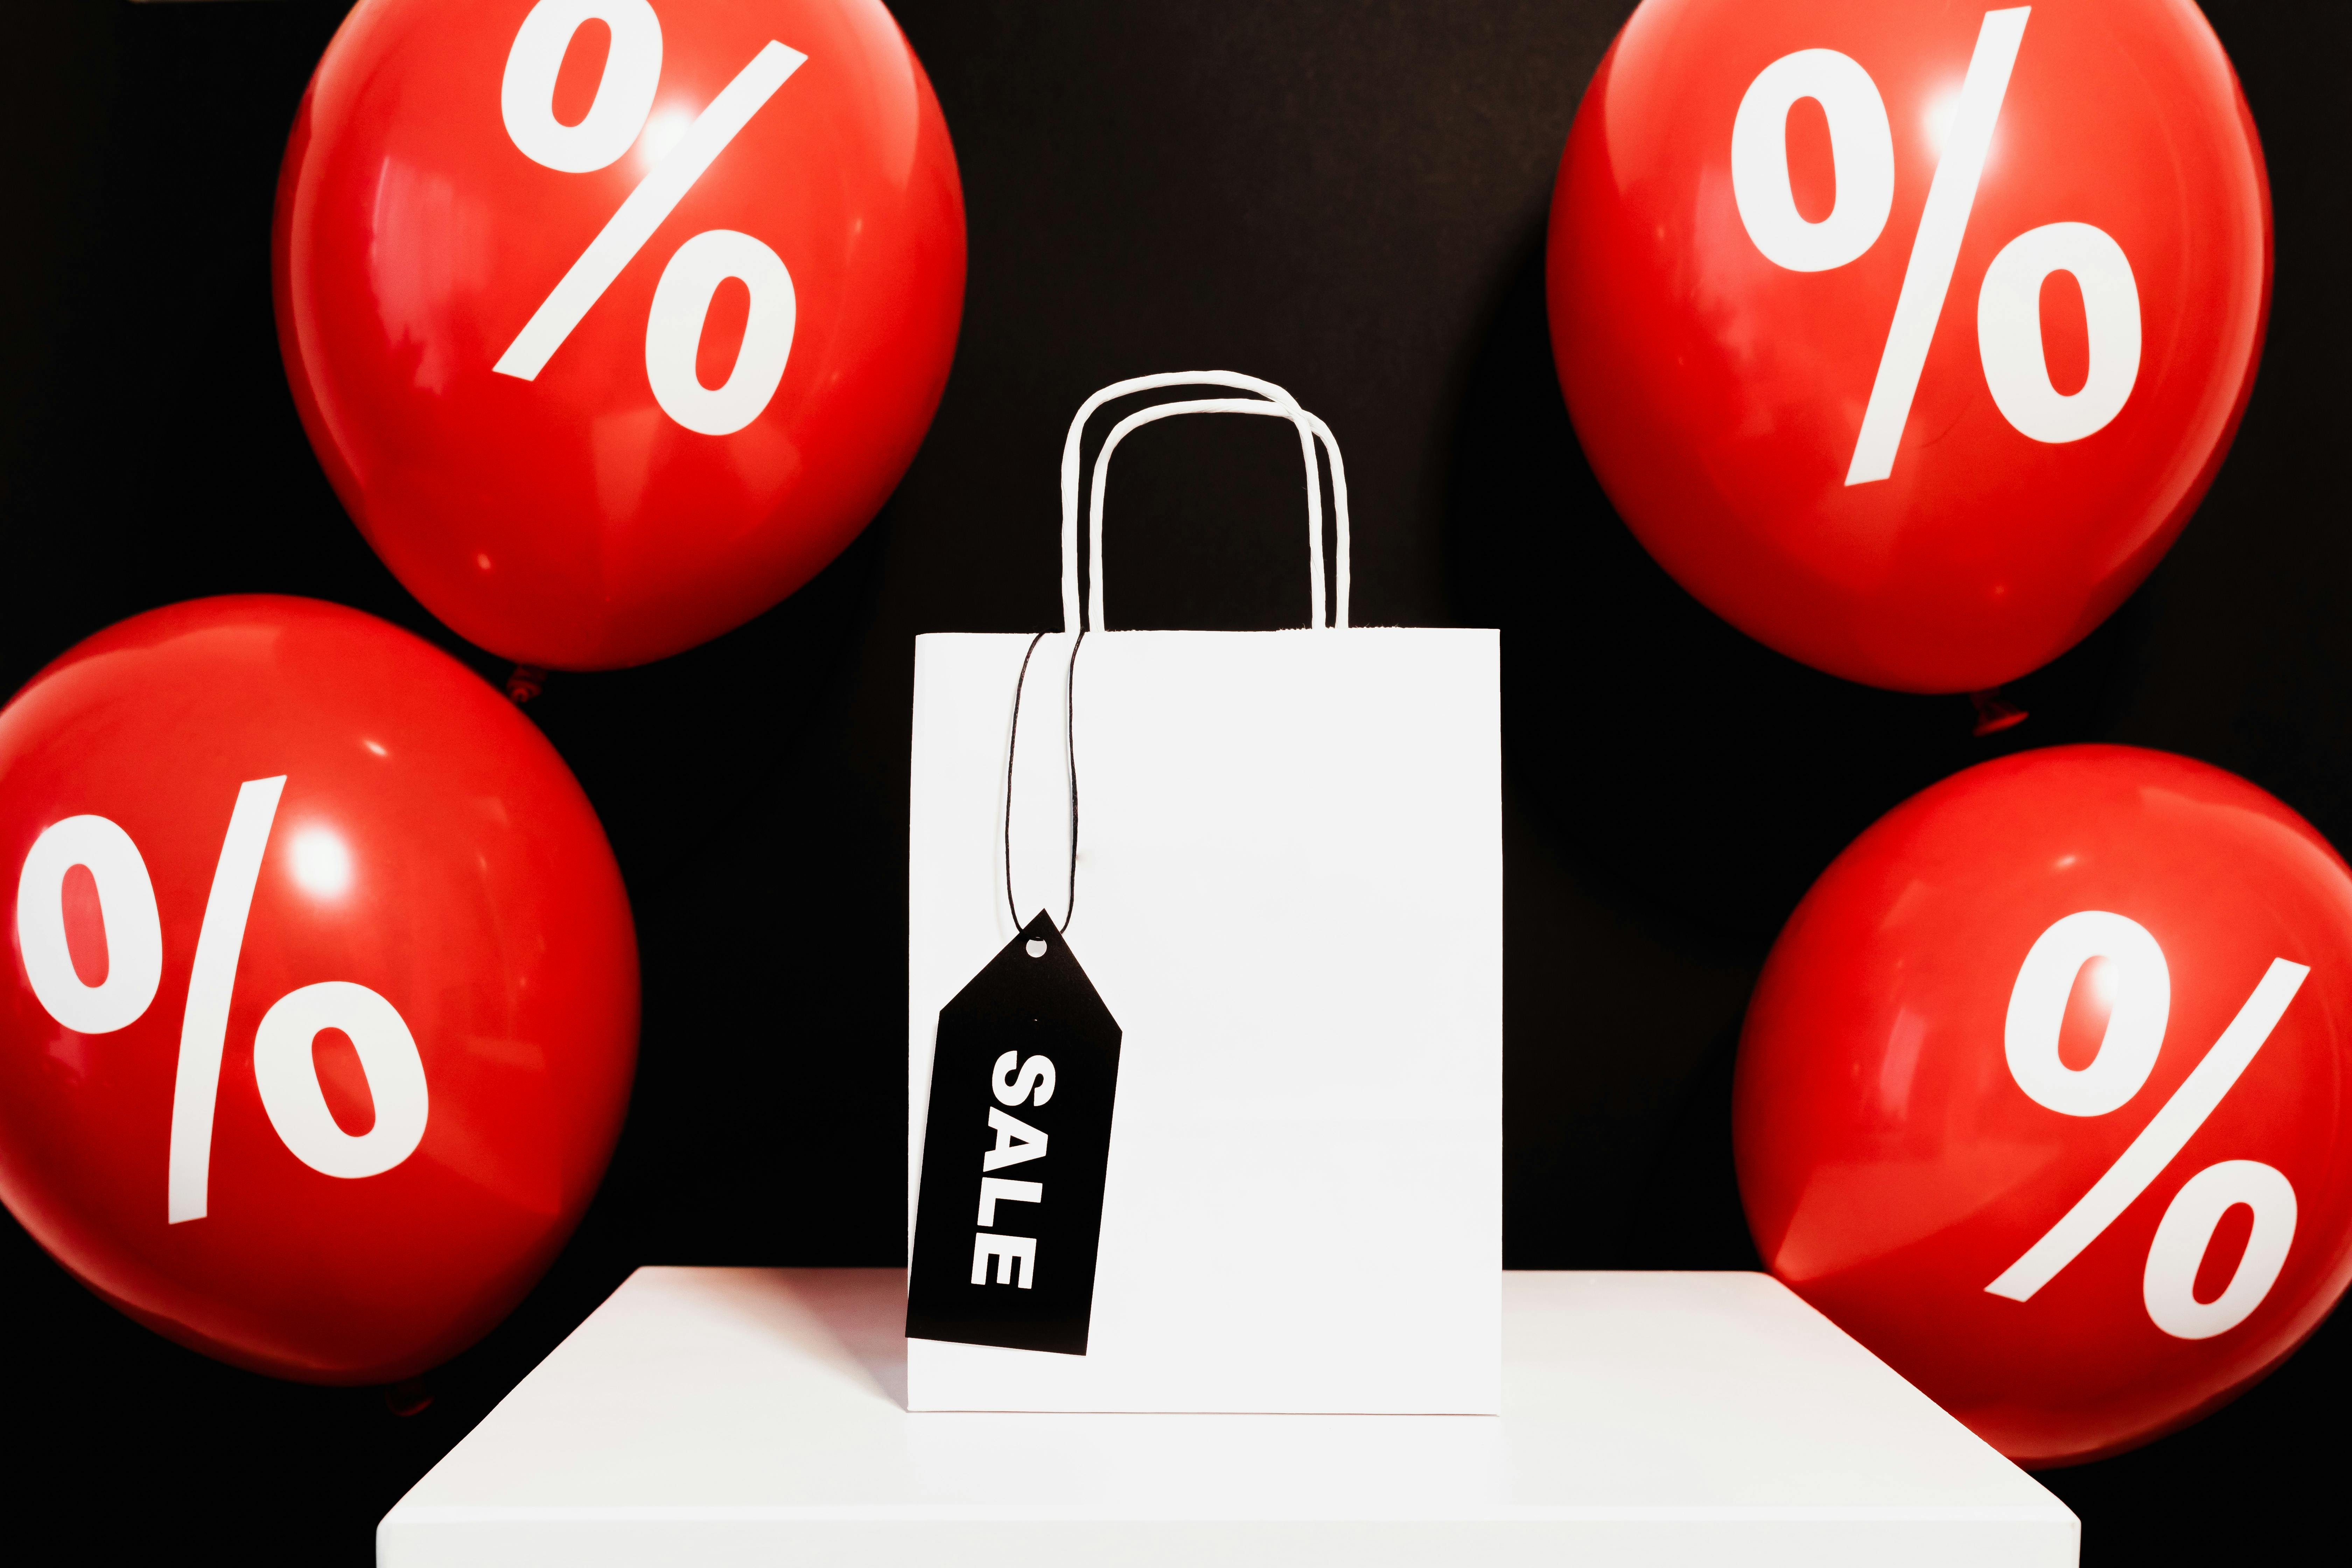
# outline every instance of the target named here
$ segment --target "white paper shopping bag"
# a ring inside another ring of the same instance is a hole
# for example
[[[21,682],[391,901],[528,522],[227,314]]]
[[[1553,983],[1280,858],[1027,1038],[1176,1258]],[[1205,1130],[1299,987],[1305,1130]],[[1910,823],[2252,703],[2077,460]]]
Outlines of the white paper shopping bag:
[[[1491,630],[1349,628],[1345,480],[1329,431],[1276,386],[1223,372],[1122,382],[1090,399],[1074,422],[1064,458],[1063,631],[1050,635],[925,635],[917,643],[910,805],[909,1406],[914,1409],[1491,1413],[1499,1407],[1501,879],[1497,635]],[[1297,424],[1307,466],[1314,628],[1256,633],[1105,631],[1101,542],[1108,474],[1118,443],[1142,422],[1187,412],[1261,414]],[[1106,436],[1092,483],[1090,616],[1081,622],[1077,552],[1079,440],[1087,417],[1111,396],[1192,384],[1258,393],[1164,403],[1127,416]],[[1326,627],[1318,442],[1331,462],[1337,549],[1333,616]]]

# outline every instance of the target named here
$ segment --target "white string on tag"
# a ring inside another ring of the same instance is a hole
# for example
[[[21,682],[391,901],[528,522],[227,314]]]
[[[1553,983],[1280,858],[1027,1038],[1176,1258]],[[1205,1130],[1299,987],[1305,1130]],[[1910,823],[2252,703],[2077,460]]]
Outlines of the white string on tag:
[[[1074,642],[1066,678],[1065,728],[1066,764],[1069,793],[1068,843],[1068,876],[1064,916],[1055,927],[1056,933],[1066,933],[1074,916],[1076,866],[1077,856],[1079,813],[1078,782],[1075,761],[1074,731],[1075,671],[1077,654],[1086,634],[1082,627]],[[1027,670],[1038,644],[1047,633],[1035,633],[1024,653],[1014,693],[1005,769],[1003,824],[1003,862],[1005,898],[1016,931],[1024,925],[1013,891],[1012,837],[1014,761],[1016,756],[1021,700]]]

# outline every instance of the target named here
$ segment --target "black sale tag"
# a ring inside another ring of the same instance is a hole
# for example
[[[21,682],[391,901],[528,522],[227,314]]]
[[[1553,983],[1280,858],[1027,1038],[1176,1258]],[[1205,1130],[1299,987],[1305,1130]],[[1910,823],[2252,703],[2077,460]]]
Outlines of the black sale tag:
[[[1083,1355],[1087,1346],[1121,1032],[1049,918],[1042,911],[940,1011],[932,1068],[910,1269],[907,1334],[914,1338]]]

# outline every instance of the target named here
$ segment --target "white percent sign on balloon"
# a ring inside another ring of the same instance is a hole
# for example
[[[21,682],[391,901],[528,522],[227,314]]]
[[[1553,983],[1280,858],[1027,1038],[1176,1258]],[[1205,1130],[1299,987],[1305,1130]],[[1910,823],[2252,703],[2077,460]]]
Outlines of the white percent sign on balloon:
[[[797,303],[792,275],[773,249],[748,234],[716,228],[692,237],[671,256],[656,288],[644,340],[646,370],[657,404],[680,426],[709,436],[728,436],[750,425],[770,402],[785,369],[796,329]],[[543,166],[563,173],[588,173],[612,165],[635,143],[651,113],[662,67],[662,29],[648,0],[540,0],[526,16],[510,47],[499,94],[504,124],[517,149]],[[531,381],[707,170],[807,57],[772,40],[727,84],[625,199],[522,328],[492,369]],[[572,126],[556,120],[552,98],[564,56],[580,26],[599,20],[611,30],[604,71],[587,115]],[[709,305],[719,286],[731,277],[750,292],[749,313],[732,371],[717,389],[702,385],[696,364]]]
[[[284,1144],[304,1164],[331,1176],[361,1179],[391,1170],[406,1160],[422,1140],[430,1110],[427,1084],[416,1044],[396,1007],[368,986],[336,980],[303,986],[277,1000],[258,1024],[252,1059],[262,1107]],[[56,1022],[78,1033],[100,1036],[127,1027],[144,1015],[160,987],[163,955],[159,913],[147,866],[131,836],[108,817],[84,814],[53,823],[36,838],[20,870],[16,915],[20,952],[34,994]],[[183,1016],[169,1141],[166,1221],[174,1224],[205,1217],[216,1097],[234,985],[252,901],[286,777],[244,782],[231,813],[200,927]],[[345,1133],[327,1105],[312,1053],[320,1032],[339,1029],[351,1040],[366,1078],[375,1120],[364,1134]],[[107,960],[105,978],[94,986],[80,978],[69,950],[63,906],[66,876],[79,865],[95,882]]]
[[[2160,1050],[2169,1014],[2170,975],[2161,947],[2144,927],[2122,915],[2091,910],[2069,915],[2050,926],[2031,948],[2013,985],[2004,1033],[2008,1066],[2021,1090],[2047,1109],[2080,1118],[2105,1115],[2126,1104],[2147,1080]],[[2287,1177],[2268,1164],[2243,1159],[2218,1163],[2193,1174],[2176,1194],[2159,1223],[2143,1272],[2143,1302],[2154,1325],[2174,1338],[2201,1341],[2242,1323],[2266,1297],[2283,1267],[2296,1227],[2297,1200]],[[2309,973],[2308,967],[2277,957],[2215,1043],[2125,1151],[2055,1225],[1985,1289],[2020,1303],[2031,1300],[2147,1191],[2226,1096],[2269,1037]],[[2087,1067],[2069,1068],[2058,1054],[2063,1020],[2077,975],[2093,959],[2105,959],[2110,1013],[2099,1051]],[[2252,1212],[2252,1228],[2231,1279],[2215,1300],[2196,1300],[2195,1279],[2221,1217],[2241,1204]]]
[[[1837,269],[1867,252],[1881,236],[1892,207],[1895,182],[1894,144],[1885,102],[1868,71],[1848,56],[1824,47],[1786,55],[1763,69],[1748,88],[1735,117],[1731,152],[1733,194],[1745,228],[1761,254],[1781,268],[1806,272]],[[2142,321],[2136,279],[2124,251],[2107,233],[2085,223],[2062,222],[2036,227],[2009,241],[1989,266],[1978,294],[1977,326],[1980,363],[1994,403],[2013,428],[2037,441],[2058,445],[2085,438],[2112,422],[2128,400],[2141,366]],[[1943,132],[1943,142],[1845,480],[1850,486],[1888,479],[1945,302],[2032,8],[2022,6],[1986,13],[1967,73]],[[1835,183],[1832,210],[1820,221],[1807,220],[1797,208],[1787,159],[1786,118],[1801,98],[1817,101],[1828,123]],[[2043,343],[2041,300],[2044,280],[2060,270],[2073,275],[2083,299],[2089,369],[2083,386],[2062,395],[2052,381]]]

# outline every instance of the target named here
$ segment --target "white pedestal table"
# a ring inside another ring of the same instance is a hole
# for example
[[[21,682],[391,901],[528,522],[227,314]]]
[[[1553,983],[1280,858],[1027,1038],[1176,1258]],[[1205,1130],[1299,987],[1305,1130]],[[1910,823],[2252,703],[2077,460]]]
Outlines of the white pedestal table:
[[[1504,1415],[1494,1416],[918,1414],[904,1410],[903,1275],[898,1270],[646,1268],[634,1275],[384,1517],[376,1538],[383,1568],[596,1568],[608,1564],[904,1565],[908,1568],[1058,1568],[1058,1564],[1244,1565],[1599,1564],[2074,1568],[2080,1526],[2062,1503],[1769,1276],[1736,1273],[1509,1273],[1504,1293]]]

